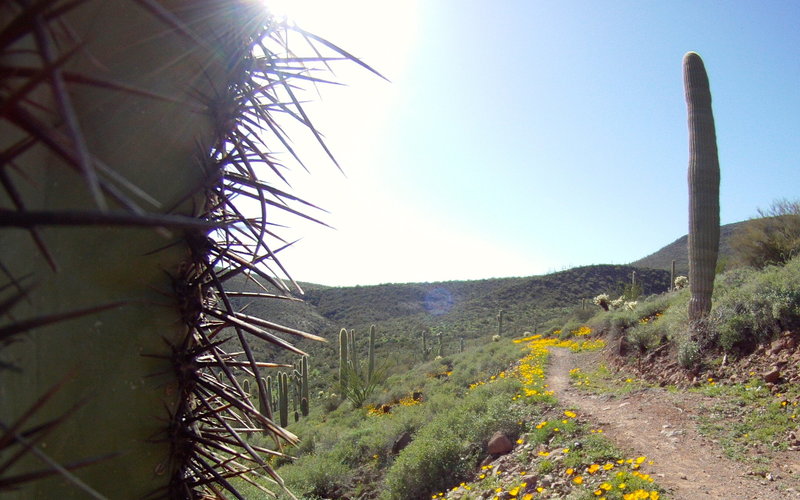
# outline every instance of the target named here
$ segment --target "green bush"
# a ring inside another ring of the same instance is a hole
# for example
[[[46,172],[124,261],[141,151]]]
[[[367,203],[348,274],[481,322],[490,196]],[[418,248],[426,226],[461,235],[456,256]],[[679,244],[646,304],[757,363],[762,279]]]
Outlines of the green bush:
[[[337,498],[345,488],[351,476],[351,467],[338,461],[335,457],[327,454],[309,455],[300,458],[293,464],[285,466],[280,469],[282,477],[290,490],[300,498]]]
[[[626,340],[642,354],[656,347],[662,343],[662,339],[666,337],[666,328],[664,324],[657,321],[649,321],[646,323],[641,323],[629,329],[626,333]]]
[[[677,356],[680,366],[687,369],[691,369],[696,366],[700,359],[700,349],[698,343],[687,338],[678,343],[678,354]]]
[[[790,261],[784,266],[771,266],[758,273],[742,271],[734,272],[720,280],[724,285],[712,311],[712,317],[718,332],[720,346],[727,351],[738,351],[747,352],[753,349],[759,344],[767,342],[782,331],[800,328],[800,256]]]
[[[451,399],[441,401],[442,405],[434,420],[420,430],[411,444],[400,453],[386,476],[386,488],[381,498],[389,500],[401,500],[413,498],[428,498],[432,492],[444,490],[465,479],[473,472],[483,452],[483,445],[493,432],[500,430],[513,435],[520,433],[519,416],[508,409],[511,398],[519,389],[519,381],[504,379],[475,388],[459,401]]]

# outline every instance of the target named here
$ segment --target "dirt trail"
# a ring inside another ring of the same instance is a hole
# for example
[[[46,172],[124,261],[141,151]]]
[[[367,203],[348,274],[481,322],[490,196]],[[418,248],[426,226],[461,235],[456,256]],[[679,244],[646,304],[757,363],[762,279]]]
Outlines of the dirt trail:
[[[650,389],[622,396],[595,395],[580,391],[570,386],[569,372],[572,368],[588,366],[597,361],[597,354],[575,354],[567,349],[551,348],[548,384],[563,405],[577,408],[584,417],[600,426],[604,432],[619,448],[637,455],[644,455],[656,463],[646,469],[659,484],[669,490],[670,497],[679,500],[715,499],[738,500],[769,500],[800,499],[800,485],[791,485],[780,479],[773,481],[746,475],[749,466],[726,459],[720,447],[699,435],[696,429],[696,420],[705,396],[684,392],[672,393],[659,389]]]

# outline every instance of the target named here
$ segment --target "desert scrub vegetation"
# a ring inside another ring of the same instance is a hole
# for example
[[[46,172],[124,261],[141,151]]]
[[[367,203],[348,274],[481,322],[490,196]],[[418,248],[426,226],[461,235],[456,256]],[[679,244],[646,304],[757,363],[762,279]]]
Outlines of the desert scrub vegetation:
[[[766,210],[758,209],[758,218],[752,219],[742,224],[733,235],[731,241],[731,246],[734,252],[734,259],[736,263],[757,268],[762,268],[769,265],[780,265],[785,263],[800,254],[800,200],[791,201],[785,199],[776,201]]]
[[[712,310],[712,327],[718,344],[727,352],[747,353],[753,350],[758,344],[767,342],[782,332],[800,328],[800,257],[795,257],[783,265],[768,266],[760,271],[744,268],[733,271],[721,277],[719,296]]]
[[[487,341],[466,351],[417,365],[389,377],[365,402],[363,408],[354,409],[351,404],[340,404],[334,409],[312,404],[309,418],[290,424],[288,429],[303,438],[299,446],[286,451],[298,459],[291,461],[277,456],[273,461],[292,492],[304,498],[329,497],[358,488],[377,491],[385,475],[399,463],[397,471],[413,469],[422,447],[435,446],[435,452],[425,449],[424,455],[454,469],[452,474],[443,474],[445,479],[467,471],[465,453],[478,456],[489,427],[513,432],[517,418],[507,408],[519,380],[500,375],[520,357],[520,346],[507,339],[497,342]],[[452,436],[460,436],[453,445],[442,443]],[[490,383],[470,388],[478,379]],[[264,437],[253,437],[255,444],[263,443]],[[413,488],[423,488],[416,480]]]
[[[755,372],[751,372],[751,378],[743,383],[731,384],[719,384],[711,377],[707,378],[701,386],[693,390],[715,398],[707,406],[699,422],[698,430],[711,438],[719,441],[726,455],[730,458],[752,464],[766,461],[764,457],[757,453],[760,449],[787,450],[789,443],[783,437],[796,430],[800,420],[800,388],[795,385],[786,385],[780,392],[772,391]]]
[[[796,257],[781,265],[771,265],[760,269],[741,267],[717,275],[711,311],[708,316],[696,322],[694,336],[690,332],[690,321],[687,313],[689,292],[685,289],[650,297],[640,302],[635,310],[601,312],[589,320],[588,324],[596,330],[624,337],[625,343],[637,356],[645,355],[666,344],[672,344],[678,362],[685,368],[693,368],[707,355],[721,353],[736,357],[748,354],[758,347],[771,341],[783,331],[797,331],[800,326],[800,257]]]
[[[516,340],[486,341],[485,345],[413,367],[405,374],[394,375],[386,384],[393,388],[384,392],[384,397],[359,410],[345,404],[327,413],[320,407],[313,407],[309,418],[290,425],[289,429],[304,438],[304,444],[287,452],[300,457],[293,461],[280,458],[273,459],[278,471],[292,490],[302,498],[320,498],[357,493],[387,499],[425,498],[476,479],[490,437],[499,430],[521,446],[525,443],[561,451],[579,438],[585,445],[570,458],[572,466],[590,465],[601,457],[620,457],[603,438],[599,430],[578,423],[573,412],[557,409],[557,402],[545,384],[545,368],[550,347],[569,348],[577,351],[600,348],[603,344],[592,337],[592,332],[584,325],[572,337],[563,339],[533,335]],[[526,457],[543,463],[535,466],[547,469],[546,456],[533,450]],[[497,486],[512,490],[511,478],[497,478]],[[564,467],[550,465],[556,473],[563,473]],[[525,488],[521,484],[516,484],[521,496]]]

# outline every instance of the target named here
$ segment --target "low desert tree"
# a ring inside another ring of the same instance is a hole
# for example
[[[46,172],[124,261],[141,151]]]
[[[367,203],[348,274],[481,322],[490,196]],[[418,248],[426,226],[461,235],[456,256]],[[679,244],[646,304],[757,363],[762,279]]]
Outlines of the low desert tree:
[[[7,498],[203,498],[239,497],[234,482],[240,476],[258,476],[261,487],[280,491],[282,483],[267,461],[297,438],[276,424],[268,405],[260,407],[236,379],[244,372],[254,381],[252,391],[260,401],[268,401],[263,373],[277,365],[254,358],[250,338],[304,355],[286,339],[292,336],[314,337],[234,309],[227,284],[241,275],[259,283],[262,291],[248,294],[253,299],[287,296],[294,284],[276,257],[285,244],[270,223],[276,213],[313,219],[314,206],[281,187],[286,169],[301,164],[282,123],[298,122],[327,150],[300,103],[301,84],[324,82],[316,75],[332,61],[354,58],[331,43],[270,16],[262,3],[245,0],[12,0],[0,3],[0,425],[0,492]],[[271,435],[269,449],[251,446],[240,429]]]
[[[739,263],[758,268],[762,268],[768,265],[780,265],[784,264],[800,253],[800,200],[791,201],[785,199],[774,202],[768,210],[758,209],[758,218],[754,218],[742,224],[732,236],[731,245],[734,252],[734,257]]]

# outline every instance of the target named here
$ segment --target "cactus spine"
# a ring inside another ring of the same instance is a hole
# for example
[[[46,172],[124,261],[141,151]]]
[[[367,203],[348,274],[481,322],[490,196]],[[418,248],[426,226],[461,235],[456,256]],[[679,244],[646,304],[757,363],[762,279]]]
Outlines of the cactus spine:
[[[688,117],[689,141],[689,162],[688,173],[689,195],[689,230],[688,237],[689,271],[691,296],[689,304],[689,319],[696,322],[710,312],[720,235],[719,222],[719,195],[720,173],[709,82],[703,62],[699,55],[690,51],[683,58],[684,80]]]

